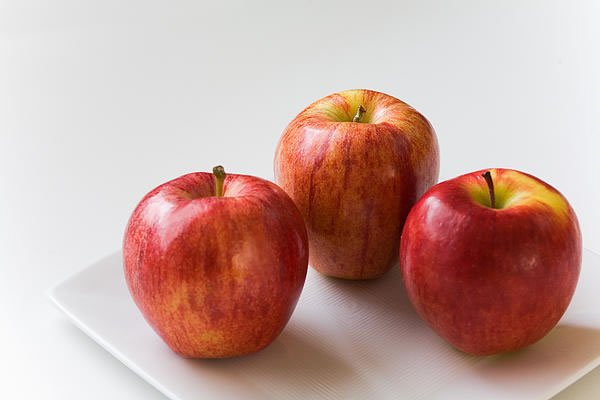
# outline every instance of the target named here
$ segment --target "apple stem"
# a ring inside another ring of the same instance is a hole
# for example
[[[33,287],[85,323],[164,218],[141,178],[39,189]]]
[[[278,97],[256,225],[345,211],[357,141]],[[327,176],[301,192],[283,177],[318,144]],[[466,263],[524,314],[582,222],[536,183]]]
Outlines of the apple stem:
[[[361,122],[361,119],[364,114],[366,111],[366,109],[361,105],[359,105],[357,111],[357,112],[352,121],[353,122]]]
[[[492,208],[496,208],[495,205],[495,196],[493,180],[492,179],[491,174],[488,170],[486,172],[482,174],[482,176],[485,180],[488,186],[489,195],[490,199],[490,207]]]
[[[220,166],[215,166],[213,169],[213,173],[216,179],[215,186],[215,192],[217,197],[222,197],[223,195],[223,186],[226,175],[225,171],[223,167],[219,165]]]

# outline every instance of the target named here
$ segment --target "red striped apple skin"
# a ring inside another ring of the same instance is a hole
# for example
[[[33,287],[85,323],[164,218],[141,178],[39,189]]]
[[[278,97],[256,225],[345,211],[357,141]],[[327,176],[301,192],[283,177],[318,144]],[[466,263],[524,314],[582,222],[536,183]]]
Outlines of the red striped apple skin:
[[[172,350],[186,358],[221,358],[253,353],[262,349],[275,340],[291,316],[304,284],[308,263],[308,239],[302,218],[292,200],[277,185],[258,178],[240,175],[227,175],[224,184],[224,197],[215,197],[215,177],[208,173],[192,173],[163,184],[146,195],[132,214],[126,229],[123,250],[125,276],[130,293],[146,320]]]
[[[293,199],[303,216],[308,230],[311,266],[325,275],[349,279],[368,279],[382,276],[397,260],[401,232],[406,216],[419,197],[437,181],[439,168],[439,151],[435,132],[425,117],[404,102],[382,93],[368,90],[350,90],[328,96],[310,105],[289,124],[281,136],[276,152],[274,166],[276,181]],[[361,122],[351,122],[360,104],[367,110]]]
[[[400,262],[404,284],[410,299],[418,313],[437,334],[460,350],[475,355],[488,355],[518,350],[541,339],[555,326],[569,305],[579,277],[582,249],[580,228],[575,213],[565,198],[553,187],[530,175],[518,171],[502,169],[490,169],[501,209],[490,208],[488,187],[481,174],[487,170],[477,171],[438,184],[426,193],[411,210],[404,228],[400,252]]]

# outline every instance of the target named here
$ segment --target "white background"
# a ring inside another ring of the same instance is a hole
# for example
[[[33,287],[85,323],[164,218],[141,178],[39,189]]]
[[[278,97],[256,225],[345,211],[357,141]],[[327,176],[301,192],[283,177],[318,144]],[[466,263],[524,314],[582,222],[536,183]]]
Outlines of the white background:
[[[579,215],[586,247],[600,252],[599,122],[600,102],[600,4],[596,2],[365,1],[323,2],[314,1],[242,3],[151,1],[0,1],[0,339],[2,350],[0,398],[161,399],[165,398],[79,331],[46,301],[45,290],[71,273],[119,248],[128,215],[144,194],[158,184],[190,171],[205,171],[220,163],[230,172],[252,174],[272,179],[272,158],[279,135],[289,121],[309,103],[330,93],[351,88],[372,88],[401,98],[425,114],[436,128],[441,148],[441,180],[485,167],[508,167],[530,172],[559,188]],[[600,372],[598,368],[557,397],[561,399],[591,398],[600,395]]]

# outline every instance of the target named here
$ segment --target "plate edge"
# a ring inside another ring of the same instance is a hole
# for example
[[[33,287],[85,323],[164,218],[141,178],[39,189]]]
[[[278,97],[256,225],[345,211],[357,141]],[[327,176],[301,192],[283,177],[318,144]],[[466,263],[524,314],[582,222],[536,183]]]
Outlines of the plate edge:
[[[66,315],[72,323],[101,347],[140,377],[167,397],[172,400],[183,400],[169,390],[142,370],[137,365],[107,343],[91,329],[87,325],[82,322],[64,307],[56,295],[55,289],[71,278],[70,277],[46,291],[46,294],[55,307]]]

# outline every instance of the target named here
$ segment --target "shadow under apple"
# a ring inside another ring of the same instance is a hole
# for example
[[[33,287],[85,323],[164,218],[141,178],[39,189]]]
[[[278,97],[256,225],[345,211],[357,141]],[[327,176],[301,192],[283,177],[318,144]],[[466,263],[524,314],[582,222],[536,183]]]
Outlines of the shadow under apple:
[[[449,386],[432,398],[449,398],[454,393],[475,398],[484,393],[495,393],[504,398],[518,399],[541,398],[549,398],[585,374],[593,367],[597,354],[589,350],[595,348],[600,348],[600,330],[591,327],[561,323],[541,340],[518,351],[480,358],[484,360],[465,373],[463,380],[460,376]],[[582,365],[589,365],[589,368],[581,368]],[[544,388],[545,393],[540,393],[540,388]]]
[[[323,280],[327,286],[345,296],[348,301],[355,301],[367,307],[374,307],[382,311],[398,314],[398,318],[416,320],[420,319],[409,300],[404,287],[400,270],[400,266],[397,262],[392,268],[381,277],[371,280],[349,280],[324,276],[315,272],[312,278]]]
[[[349,363],[326,348],[319,342],[319,338],[310,336],[300,330],[293,327],[288,327],[282,333],[270,346],[260,352],[250,355],[227,359],[201,360],[186,360],[190,365],[199,369],[198,373],[205,373],[207,367],[217,374],[221,372],[223,376],[234,377],[238,386],[242,381],[244,386],[251,388],[246,395],[260,398],[312,398],[321,397],[328,392],[335,399],[344,391],[339,389],[348,386],[348,382],[353,382],[352,386],[362,379]]]

